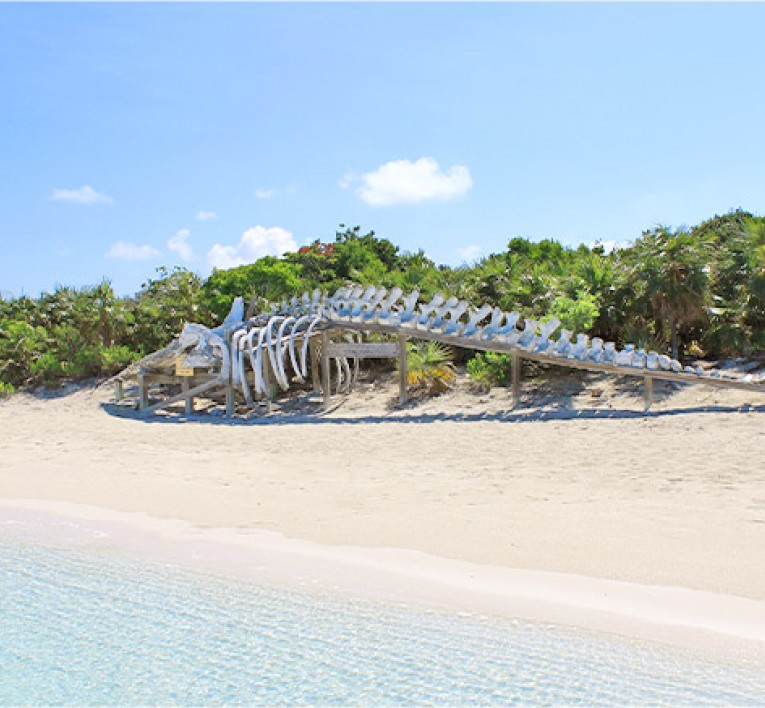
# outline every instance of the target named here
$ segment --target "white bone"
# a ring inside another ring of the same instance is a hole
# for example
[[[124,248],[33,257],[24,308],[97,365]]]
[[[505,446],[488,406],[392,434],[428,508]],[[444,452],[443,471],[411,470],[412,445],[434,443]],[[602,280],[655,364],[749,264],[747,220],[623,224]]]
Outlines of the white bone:
[[[462,337],[472,337],[478,333],[478,323],[485,319],[493,309],[491,305],[485,304],[477,310],[470,312],[467,325],[466,326],[462,333]]]
[[[518,341],[518,345],[522,347],[529,347],[535,340],[535,335],[538,324],[537,320],[527,319],[524,322],[524,329]]]
[[[403,299],[404,307],[398,317],[399,323],[404,326],[411,326],[412,323],[416,321],[415,309],[417,305],[419,296],[419,290],[414,290]],[[394,290],[399,290],[399,297],[401,296],[401,292],[399,288],[394,288]]]
[[[308,348],[312,331],[321,321],[320,317],[316,316],[311,322],[306,330],[304,337],[303,346],[301,352],[301,374],[304,379],[307,377],[307,366]]]
[[[498,333],[500,335],[507,335],[511,333],[516,330],[516,324],[520,318],[520,314],[514,311],[510,313],[505,313],[505,321],[503,325],[499,328]]]
[[[367,304],[362,313],[362,321],[372,321],[377,316],[379,311],[378,308],[380,304],[385,298],[388,290],[384,287],[379,287],[372,299]]]
[[[556,318],[553,318],[547,322],[540,323],[540,332],[543,338],[549,339],[550,337],[561,324],[560,320]]]
[[[646,354],[644,350],[641,349],[636,352],[634,352],[631,364],[630,365],[634,368],[644,368],[646,363]]]
[[[277,334],[275,347],[278,354],[276,372],[277,379],[284,390],[288,390],[290,382],[285,369],[285,358],[286,346],[283,341],[285,329],[297,321],[295,317],[291,316],[285,319],[280,325]]]
[[[500,329],[504,313],[499,307],[493,307],[490,323],[483,328],[481,334],[482,339],[492,339]]]
[[[574,332],[563,328],[559,337],[554,346],[553,351],[555,353],[563,356],[567,356],[571,349],[572,345],[570,339]]]
[[[436,309],[433,316],[426,325],[429,330],[439,330],[443,325],[445,316],[448,311],[456,306],[460,301],[455,297],[451,297],[438,307]]]
[[[456,306],[450,309],[447,313],[447,318],[444,325],[443,330],[446,335],[459,335],[464,328],[463,324],[459,321],[463,314],[467,311],[469,304],[465,301],[460,301]]]
[[[427,328],[431,313],[436,311],[438,307],[442,305],[445,299],[443,295],[436,293],[430,303],[420,305],[420,316],[417,323],[417,326],[423,328]]]
[[[376,294],[376,288],[373,286],[368,286],[363,292],[362,296],[358,299],[354,303],[349,316],[353,319],[359,318],[362,312]]]
[[[602,339],[594,336],[591,341],[591,345],[587,353],[587,358],[598,363],[602,362],[605,358],[604,343]]]
[[[375,321],[381,324],[387,324],[391,318],[391,310],[403,292],[400,288],[394,287],[387,296],[379,304],[373,317]]]
[[[297,358],[295,350],[295,344],[296,338],[299,334],[300,326],[311,321],[314,316],[310,315],[304,315],[295,321],[291,328],[290,333],[288,346],[290,359],[294,373],[299,378],[301,382],[304,380]]]

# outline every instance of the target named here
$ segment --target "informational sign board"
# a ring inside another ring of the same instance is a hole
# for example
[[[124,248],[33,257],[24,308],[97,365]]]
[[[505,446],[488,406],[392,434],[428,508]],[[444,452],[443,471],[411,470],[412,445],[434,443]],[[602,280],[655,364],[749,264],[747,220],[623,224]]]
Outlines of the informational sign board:
[[[175,363],[175,375],[181,377],[192,377],[194,374],[194,368],[186,365],[182,363],[182,359],[178,358]]]

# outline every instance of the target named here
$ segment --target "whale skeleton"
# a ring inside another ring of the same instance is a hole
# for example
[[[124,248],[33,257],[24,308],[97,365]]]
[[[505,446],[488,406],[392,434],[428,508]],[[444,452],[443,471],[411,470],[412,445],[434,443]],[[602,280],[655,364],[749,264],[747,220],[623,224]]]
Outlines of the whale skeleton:
[[[524,358],[569,366],[607,370],[612,372],[702,383],[718,382],[765,390],[765,374],[740,378],[725,372],[707,372],[701,366],[689,367],[666,355],[627,344],[621,349],[613,342],[563,329],[553,338],[562,323],[558,320],[539,321],[486,304],[476,309],[467,301],[437,293],[428,302],[419,302],[419,291],[415,290],[405,296],[400,288],[350,286],[339,288],[333,295],[325,295],[317,290],[274,306],[270,317],[293,318],[313,316],[312,331],[320,332],[329,329],[378,332],[435,340],[470,349],[516,351]],[[281,366],[278,381],[283,389],[289,383]],[[305,354],[298,378],[305,379]],[[310,332],[305,332],[303,350],[307,349]],[[278,347],[269,351],[278,354]]]
[[[517,360],[524,359],[576,368],[645,377],[647,396],[653,379],[705,384],[765,392],[765,373],[739,377],[724,371],[707,372],[701,367],[683,366],[677,359],[628,344],[620,348],[613,342],[560,328],[560,320],[539,321],[487,304],[475,308],[467,301],[437,293],[427,302],[420,302],[418,289],[405,295],[401,288],[346,286],[327,296],[318,289],[272,305],[270,312],[262,312],[244,321],[242,299],[237,297],[229,315],[221,326],[213,330],[191,323],[173,344],[130,367],[115,378],[122,379],[153,361],[163,362],[180,353],[188,357],[190,344],[194,344],[194,352],[212,352],[220,364],[217,382],[240,390],[247,405],[251,407],[271,394],[271,380],[285,392],[294,381],[305,382],[309,374],[310,342],[325,333],[344,332],[347,340],[361,339],[363,331],[437,341],[466,349],[508,352]],[[336,356],[337,390],[349,390],[359,371],[359,361]]]

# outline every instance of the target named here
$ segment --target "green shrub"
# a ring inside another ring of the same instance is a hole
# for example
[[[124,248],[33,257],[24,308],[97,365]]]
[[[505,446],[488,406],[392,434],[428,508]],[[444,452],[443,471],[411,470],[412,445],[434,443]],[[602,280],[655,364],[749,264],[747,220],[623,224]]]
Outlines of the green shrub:
[[[456,378],[456,372],[452,363],[452,351],[446,346],[436,341],[423,341],[409,344],[407,358],[407,381],[410,386],[423,391],[430,395],[441,393],[451,388]]]
[[[11,395],[16,390],[12,384],[0,381],[0,399]]]
[[[100,373],[103,375],[111,375],[117,373],[125,368],[141,357],[137,352],[132,351],[129,347],[122,345],[116,345],[109,347],[102,347],[100,351]]]
[[[44,352],[36,360],[32,361],[29,368],[29,372],[33,381],[47,385],[45,386],[53,385],[62,380],[66,375],[65,364],[61,361],[51,352]]]
[[[558,318],[561,322],[561,326],[576,333],[585,333],[589,331],[600,314],[596,300],[592,295],[580,290],[576,299],[565,296],[558,297],[553,303],[547,319]]]
[[[479,353],[467,362],[467,372],[473,383],[480,388],[486,390],[496,386],[508,386],[511,381],[511,356],[503,353],[488,351],[483,353]]]

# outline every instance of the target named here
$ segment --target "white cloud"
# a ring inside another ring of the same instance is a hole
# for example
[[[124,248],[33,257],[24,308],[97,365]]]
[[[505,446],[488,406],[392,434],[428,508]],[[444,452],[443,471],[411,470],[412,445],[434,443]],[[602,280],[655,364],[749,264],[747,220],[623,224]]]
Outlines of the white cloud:
[[[447,172],[442,172],[435,159],[427,157],[423,157],[414,162],[407,160],[397,160],[385,163],[372,172],[365,173],[359,177],[361,184],[355,192],[363,201],[372,206],[383,206],[401,203],[416,203],[428,200],[448,201],[463,195],[472,187],[472,180],[469,169],[463,165],[452,166]],[[341,181],[341,185],[349,186],[355,181],[351,175],[346,175]]]
[[[462,262],[471,263],[477,260],[480,256],[483,250],[481,246],[477,245],[469,245],[458,250],[458,254]]]
[[[273,199],[277,194],[279,192],[275,189],[255,189],[255,196],[259,199],[264,200],[268,200]]]
[[[191,233],[189,229],[180,229],[176,234],[169,239],[166,246],[173,252],[177,254],[183,261],[191,261],[195,259],[196,255],[188,241]]]
[[[63,189],[57,188],[53,190],[50,196],[51,200],[82,204],[88,205],[100,203],[105,204],[114,204],[115,200],[111,197],[105,194],[98,192],[88,185],[85,185],[78,189]]]
[[[251,263],[259,258],[268,255],[280,257],[286,252],[297,250],[297,245],[292,234],[288,231],[280,227],[266,227],[258,225],[247,229],[236,246],[227,246],[220,244],[215,244],[208,253],[208,261],[212,267],[224,269]]]
[[[128,242],[119,241],[114,243],[106,254],[106,258],[132,261],[141,260],[146,260],[158,257],[162,253],[157,249],[148,245],[139,245]]]
[[[217,212],[201,210],[197,212],[195,219],[199,221],[204,221],[211,220],[217,218]]]

